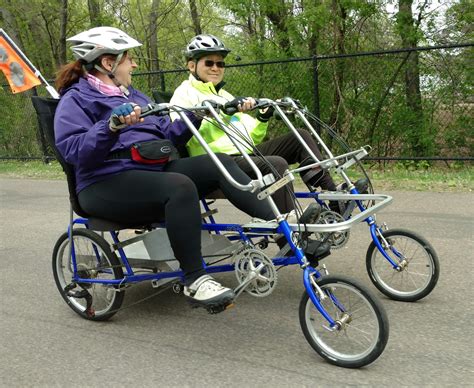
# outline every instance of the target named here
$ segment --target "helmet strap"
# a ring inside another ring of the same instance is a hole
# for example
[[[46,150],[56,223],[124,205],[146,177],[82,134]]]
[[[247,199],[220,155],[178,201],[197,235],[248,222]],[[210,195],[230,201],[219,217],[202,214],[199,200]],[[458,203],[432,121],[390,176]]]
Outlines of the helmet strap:
[[[197,71],[197,65],[200,58],[197,59],[193,59],[193,61],[195,64],[195,71],[190,73],[194,76],[194,77],[196,80],[201,81],[203,82],[201,78],[198,76]]]

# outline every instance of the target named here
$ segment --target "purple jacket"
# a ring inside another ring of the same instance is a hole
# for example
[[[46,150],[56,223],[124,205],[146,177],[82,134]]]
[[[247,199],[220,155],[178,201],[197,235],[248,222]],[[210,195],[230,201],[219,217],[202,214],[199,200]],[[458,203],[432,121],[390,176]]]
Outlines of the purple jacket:
[[[117,133],[110,131],[108,122],[112,109],[124,103],[132,102],[142,106],[150,103],[150,99],[139,91],[130,87],[130,94],[128,98],[116,96],[109,96],[102,94],[88,83],[86,79],[81,78],[78,83],[71,86],[62,97],[56,111],[54,123],[56,146],[66,161],[74,166],[76,177],[76,192],[78,193],[86,187],[105,178],[109,175],[132,169],[151,170],[161,170],[163,166],[139,164],[131,160],[121,159],[106,160],[107,156],[112,152],[120,150],[129,149],[133,143],[147,141],[162,138],[170,139],[174,144],[184,144],[193,136],[183,121],[179,120],[171,122],[169,116],[160,117],[154,116],[148,116],[144,118],[144,122],[124,128]],[[195,116],[191,115],[191,120],[199,129],[200,121]]]

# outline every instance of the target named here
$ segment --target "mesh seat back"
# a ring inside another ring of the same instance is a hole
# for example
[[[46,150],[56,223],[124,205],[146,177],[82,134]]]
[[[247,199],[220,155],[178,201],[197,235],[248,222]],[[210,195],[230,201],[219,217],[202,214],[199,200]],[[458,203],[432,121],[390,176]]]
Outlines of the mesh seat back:
[[[56,158],[57,159],[66,175],[70,202],[75,213],[82,217],[88,218],[88,214],[80,207],[76,192],[75,190],[76,186],[75,174],[73,166],[66,162],[55,146],[54,123],[54,115],[59,102],[58,99],[36,96],[31,97],[33,106],[37,114],[38,123],[40,130],[43,134],[48,144],[53,151]]]

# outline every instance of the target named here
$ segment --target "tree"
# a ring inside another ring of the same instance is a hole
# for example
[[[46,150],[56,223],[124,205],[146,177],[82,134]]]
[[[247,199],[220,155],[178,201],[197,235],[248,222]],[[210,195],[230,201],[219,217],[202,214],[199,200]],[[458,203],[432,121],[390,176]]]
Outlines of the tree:
[[[405,88],[407,111],[407,124],[410,128],[409,137],[408,137],[412,151],[415,156],[423,156],[429,150],[427,138],[423,123],[423,111],[420,86],[419,53],[416,51],[411,51],[407,59],[405,67]],[[399,0],[399,10],[397,16],[397,28],[401,38],[402,43],[402,47],[412,49],[417,47],[421,34],[419,27],[423,17],[423,12],[429,0],[425,0],[420,7],[417,20],[414,20],[412,9],[414,0]]]
[[[197,9],[196,0],[189,0],[189,2],[191,17],[192,22],[195,35],[199,35],[202,34],[201,19]]]
[[[102,25],[101,10],[99,2],[99,0],[87,0],[88,9],[90,21],[90,26],[93,27],[97,27]]]
[[[60,17],[59,40],[58,60],[59,64],[64,64],[67,62],[66,47],[66,41],[68,13],[68,0],[61,0]]]

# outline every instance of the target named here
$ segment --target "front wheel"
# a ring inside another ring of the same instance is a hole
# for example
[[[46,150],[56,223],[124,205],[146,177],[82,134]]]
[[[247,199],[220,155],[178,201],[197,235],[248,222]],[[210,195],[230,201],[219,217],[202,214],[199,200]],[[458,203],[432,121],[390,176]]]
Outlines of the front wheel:
[[[368,290],[350,278],[328,276],[318,279],[317,283],[327,297],[319,301],[326,311],[337,324],[335,328],[329,328],[327,320],[323,317],[314,305],[306,291],[303,295],[299,307],[299,319],[304,334],[308,342],[318,354],[330,363],[339,366],[349,368],[358,368],[369,364],[376,360],[382,353],[387,343],[389,335],[389,325],[387,316],[383,307]]]
[[[409,302],[420,300],[429,294],[435,287],[439,278],[440,266],[437,255],[433,247],[420,235],[405,229],[392,229],[382,233],[385,242],[380,238],[380,242],[386,254],[390,256],[392,260],[400,265],[400,270],[394,269],[379,250],[374,242],[370,244],[366,257],[366,265],[369,276],[374,285],[385,295],[395,300]]]
[[[111,284],[105,284],[110,280],[123,279],[123,272],[121,264],[115,254],[110,250],[109,245],[102,237],[87,229],[74,229],[72,236],[78,277],[85,279],[94,279],[94,283],[73,283],[74,268],[70,252],[70,242],[67,232],[60,236],[54,248],[52,259],[52,266],[55,282],[62,297],[71,308],[82,317],[90,320],[101,321],[111,318],[119,309],[124,299],[124,291]]]

